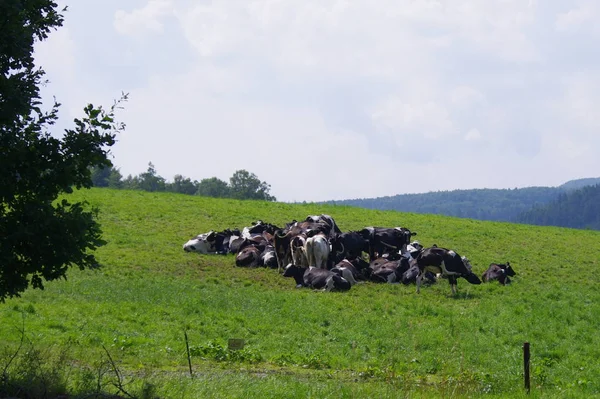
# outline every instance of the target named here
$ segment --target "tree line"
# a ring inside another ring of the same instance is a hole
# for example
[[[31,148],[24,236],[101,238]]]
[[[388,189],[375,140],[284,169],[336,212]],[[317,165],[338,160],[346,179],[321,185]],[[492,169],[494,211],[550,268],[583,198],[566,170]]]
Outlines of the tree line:
[[[149,161],[148,170],[135,176],[129,175],[124,179],[119,169],[112,166],[94,166],[90,167],[92,183],[94,187],[104,187],[120,189],[142,190],[152,192],[170,192],[219,198],[247,199],[271,201],[277,201],[270,193],[271,186],[266,182],[261,180],[254,174],[243,169],[235,171],[227,182],[216,177],[205,178],[199,181],[190,179],[179,174],[175,175],[171,183],[158,174],[153,164]]]
[[[560,193],[557,199],[547,204],[536,206],[521,215],[520,222],[529,224],[591,229],[600,230],[600,185],[594,185],[581,188],[582,189]]]

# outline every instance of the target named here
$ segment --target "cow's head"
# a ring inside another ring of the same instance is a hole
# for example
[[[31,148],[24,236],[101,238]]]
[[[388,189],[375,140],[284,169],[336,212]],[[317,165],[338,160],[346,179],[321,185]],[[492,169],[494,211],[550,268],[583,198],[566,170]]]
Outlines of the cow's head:
[[[515,276],[516,274],[516,273],[513,269],[509,262],[507,262],[504,268],[505,274],[508,276]]]
[[[481,280],[477,275],[472,272],[472,266],[468,258],[462,255],[461,259],[462,261],[469,273],[461,276],[466,279],[469,283],[474,284],[481,284]]]
[[[215,253],[216,251],[215,245],[216,241],[216,233],[213,231],[209,231],[211,232],[201,234],[190,240],[183,245],[184,251],[189,252],[195,252],[203,254]]]

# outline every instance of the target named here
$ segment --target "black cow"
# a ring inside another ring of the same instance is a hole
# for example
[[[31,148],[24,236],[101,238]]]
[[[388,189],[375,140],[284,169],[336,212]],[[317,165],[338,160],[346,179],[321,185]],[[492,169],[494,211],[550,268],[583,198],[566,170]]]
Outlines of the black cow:
[[[447,277],[451,286],[452,293],[456,294],[457,277],[462,277],[472,284],[481,284],[481,280],[472,272],[472,268],[467,258],[461,256],[457,253],[448,249],[437,247],[431,247],[425,249],[415,258],[419,268],[419,273],[417,277],[417,293],[419,293],[422,279],[427,271]]]
[[[509,262],[506,262],[506,264],[491,263],[487,270],[483,273],[482,278],[482,282],[489,282],[494,280],[498,280],[500,284],[505,285],[511,282],[509,276],[515,276],[516,274]]]
[[[278,226],[268,223],[263,222],[262,220],[257,220],[259,221],[254,222],[252,226],[243,228],[243,235],[247,237],[258,234],[268,233],[269,235],[273,235],[275,231],[280,229]]]
[[[317,289],[324,289],[327,291],[335,290],[346,291],[351,288],[351,284],[344,278],[329,270],[313,267],[305,268],[289,264],[285,269],[283,276],[286,277],[292,277],[296,282],[296,287],[307,287]]]
[[[400,227],[391,228],[373,227],[367,227],[359,232],[363,238],[369,241],[369,251],[370,261],[376,260],[376,256],[381,257],[386,254],[393,256],[406,251],[406,246],[410,243],[411,237],[417,235],[416,231],[412,233],[409,229]]]
[[[369,253],[369,241],[362,236],[360,232],[354,231],[344,233],[336,234],[330,239],[331,249],[330,258],[331,256],[331,263],[336,264],[345,259],[354,259],[362,256],[363,252]]]

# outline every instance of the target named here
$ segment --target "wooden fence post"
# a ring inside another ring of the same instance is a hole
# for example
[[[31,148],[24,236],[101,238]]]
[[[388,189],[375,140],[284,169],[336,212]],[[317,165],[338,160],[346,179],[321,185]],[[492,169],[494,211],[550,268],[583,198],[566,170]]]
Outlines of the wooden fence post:
[[[529,342],[524,342],[523,347],[523,356],[524,378],[524,386],[528,395],[530,392],[530,346]]]

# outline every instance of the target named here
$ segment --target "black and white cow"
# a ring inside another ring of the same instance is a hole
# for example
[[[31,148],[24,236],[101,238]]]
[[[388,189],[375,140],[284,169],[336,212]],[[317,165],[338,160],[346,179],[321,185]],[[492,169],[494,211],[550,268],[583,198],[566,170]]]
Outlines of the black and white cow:
[[[500,284],[505,285],[510,283],[511,281],[509,277],[515,276],[516,274],[509,262],[506,262],[506,264],[491,263],[487,270],[483,273],[482,278],[482,282],[489,282],[494,280],[498,280]]]
[[[307,255],[306,244],[307,238],[305,234],[300,234],[294,237],[293,237],[290,243],[290,247],[292,262],[295,265],[305,267],[309,266],[308,256]]]
[[[364,280],[363,276],[355,266],[352,262],[346,259],[344,259],[332,267],[331,271],[345,278],[352,285],[357,284],[357,280]]]
[[[387,254],[393,256],[406,251],[406,246],[410,243],[411,237],[417,235],[416,231],[412,233],[409,229],[401,227],[390,228],[374,227],[367,227],[359,232],[363,238],[369,241],[369,251],[370,261],[372,261]]]
[[[331,229],[329,225],[323,222],[303,221],[305,222],[294,222],[286,224],[285,228],[276,230],[273,235],[273,246],[274,244],[278,265],[278,271],[281,272],[287,265],[293,261],[291,244],[294,237],[301,235],[308,237],[317,234],[322,233],[327,236]]]
[[[403,273],[409,269],[409,262],[407,258],[402,258],[395,260],[390,260],[386,258],[379,258],[369,264],[372,271],[371,271],[369,279],[374,282],[378,282],[397,283],[401,281]]]
[[[462,257],[454,251],[448,249],[437,247],[431,247],[425,249],[417,256],[416,261],[419,268],[419,273],[417,277],[417,293],[419,293],[421,282],[426,272],[429,271],[435,274],[440,274],[444,277],[448,278],[453,294],[456,294],[457,277],[462,277],[472,284],[481,284],[481,280],[472,272],[472,268],[467,257]]]
[[[402,274],[401,281],[405,286],[412,283],[416,283],[417,278],[419,274],[419,269],[418,265],[415,260],[410,261],[410,265],[409,269]],[[426,284],[431,284],[436,283],[437,279],[436,275],[429,271],[427,271],[424,276],[424,280]]]
[[[319,215],[309,215],[304,221],[315,223],[319,223],[327,225],[329,228],[326,234],[328,238],[332,237],[336,234],[340,234],[342,233],[335,221],[330,215],[323,214]]]
[[[239,230],[235,229],[233,230],[227,229],[221,232],[211,231],[201,234],[187,241],[183,246],[184,251],[189,252],[196,252],[202,254],[225,254],[230,253],[229,247],[232,240],[240,234]]]
[[[306,268],[290,264],[286,266],[283,275],[285,277],[292,277],[296,282],[296,287],[307,287],[315,289],[323,289],[327,291],[337,290],[342,291],[346,291],[350,289],[351,285],[349,281],[335,273],[329,270],[312,267]]]
[[[237,253],[235,262],[236,266],[241,267],[256,267],[260,265],[261,259],[261,251],[255,246],[250,245],[244,248]]]
[[[267,246],[266,244],[264,251],[261,253],[260,258],[260,265],[263,266],[271,268],[277,268],[277,260],[275,252],[274,246],[270,244],[268,244]]]

